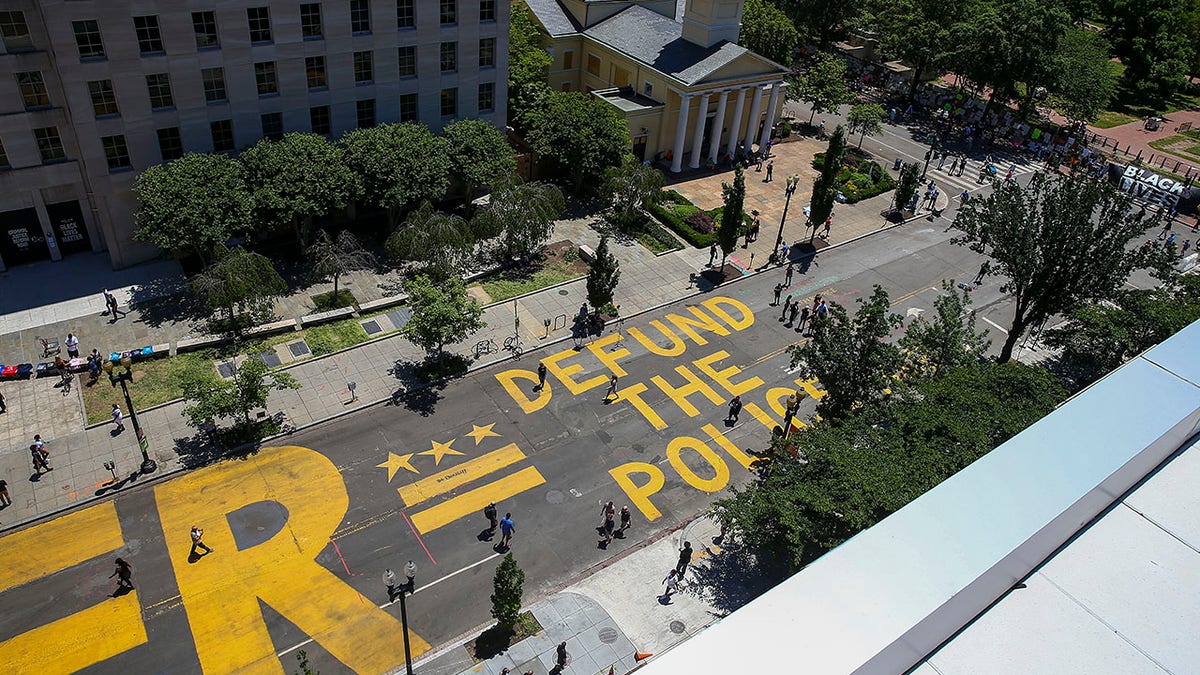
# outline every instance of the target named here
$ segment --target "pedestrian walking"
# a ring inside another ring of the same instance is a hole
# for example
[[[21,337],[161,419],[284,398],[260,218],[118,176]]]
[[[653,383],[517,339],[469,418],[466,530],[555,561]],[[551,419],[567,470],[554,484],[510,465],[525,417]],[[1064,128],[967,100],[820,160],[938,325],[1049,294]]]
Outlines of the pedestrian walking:
[[[397,595],[396,578],[394,573],[390,568],[385,570],[382,576],[382,581],[386,588],[390,602],[394,602]]]
[[[794,325],[799,311],[800,303],[797,302],[793,304],[789,312],[789,319],[785,325],[789,327]]]
[[[1164,248],[1166,249],[1171,247],[1175,244],[1176,236],[1173,232],[1167,239],[1164,243]]]
[[[942,152],[941,154],[939,163],[937,169],[940,170],[942,169],[945,163],[947,157],[949,153],[947,152]]]
[[[47,455],[38,449],[36,445],[32,444],[30,446],[31,457],[35,473],[39,476],[44,473],[52,470],[47,461]]]
[[[1172,221],[1167,221],[1164,226],[1158,238],[1159,240],[1164,239],[1170,234],[1172,229],[1173,223]]]
[[[78,348],[79,342],[78,338],[71,333],[69,333],[65,341],[65,345],[67,349],[68,355],[71,358],[79,358],[79,353]]]
[[[756,172],[762,172],[763,167],[766,160],[766,156],[765,153],[760,153],[757,158],[755,169]]]
[[[540,391],[544,388],[547,372],[547,368],[544,362],[539,362],[537,370],[538,380],[538,384],[535,389],[536,391]]]
[[[677,563],[676,570],[680,579],[682,579],[687,568],[692,559],[693,554],[693,550],[689,541],[685,541],[683,546],[680,550],[679,558]]]
[[[823,238],[827,239],[830,235],[832,222],[832,217],[828,216],[824,223],[824,227]]]
[[[790,293],[785,299],[782,312],[781,314],[780,321],[785,321],[789,310],[792,303],[792,296]]]
[[[789,262],[785,273],[784,288],[789,288],[792,282],[794,271],[794,263]]]
[[[124,428],[123,421],[123,414],[119,407],[119,405],[114,403],[112,406],[111,416],[115,425],[117,433],[123,432]]]
[[[795,328],[796,332],[803,332],[805,326],[810,316],[810,308],[806,306],[801,309],[799,318]]]
[[[775,285],[773,289],[773,301],[770,306],[778,306],[781,293],[784,287],[782,283],[780,283]]]
[[[3,393],[0,391],[0,413],[6,413],[6,405]],[[778,293],[776,297],[778,298]]]
[[[761,225],[760,218],[757,211],[754,211],[752,224],[749,230],[749,241],[753,242],[758,240]]]
[[[765,182],[770,183],[773,179],[773,160],[767,163],[766,169],[766,173]]]
[[[961,177],[965,170],[967,162],[967,158],[964,156],[962,156],[957,170],[954,176]],[[968,138],[968,142],[971,140]]]
[[[617,394],[618,375],[613,374],[610,379],[609,385],[604,398],[604,402],[607,403],[611,398],[615,398]]]
[[[601,534],[603,538],[603,543],[606,547],[611,542],[614,536],[615,528],[615,513],[608,513],[606,510],[604,522],[601,527]]]
[[[132,577],[132,566],[127,562],[121,558],[115,558],[115,564],[116,568],[109,578],[118,577],[118,589],[123,588],[134,589],[131,579]]]
[[[213,552],[213,549],[207,545],[202,541],[204,530],[195,525],[191,527],[190,535],[192,540],[192,545],[190,555],[196,555],[196,548],[203,548],[206,554]]]
[[[1189,240],[1185,240],[1181,248],[1181,255],[1186,255],[1191,246],[1191,242],[1189,238]],[[3,397],[0,393],[0,412],[3,412]]]
[[[12,504],[12,503],[8,489],[7,483],[4,479],[0,479],[0,508],[6,507]]]
[[[620,514],[620,526],[618,531],[623,537],[623,533],[631,526],[631,512],[628,506],[626,505],[622,507]]]
[[[729,404],[729,409],[726,421],[730,421],[735,424],[737,423],[742,407],[742,403],[739,395],[735,395]]]
[[[601,511],[601,525],[596,529],[599,531],[603,529],[605,521],[615,518],[616,510],[614,502],[610,500],[607,502],[600,501]]]
[[[506,513],[504,517],[500,521],[500,525],[502,536],[500,546],[507,549],[512,537],[515,532],[515,526],[510,513]]]
[[[498,526],[498,522],[497,511],[495,503],[491,502],[484,508],[483,513],[489,522],[489,534],[494,533]]]
[[[115,322],[117,319],[125,316],[128,313],[119,309],[119,304],[115,296],[110,293],[109,294],[105,288],[105,293],[109,308],[110,316],[111,316],[110,323]]]
[[[781,247],[781,258],[780,263],[789,262],[790,247],[787,243],[783,243]]]
[[[973,282],[974,285],[980,285],[985,277],[991,272],[991,260],[985,260],[981,266]]]
[[[556,664],[560,669],[565,667],[569,662],[570,656],[567,650],[566,645],[567,645],[566,641],[562,641],[556,648]]]
[[[111,311],[112,306],[115,304],[115,297],[109,292],[107,288],[103,288],[102,293],[105,309],[102,315],[108,315]]]
[[[708,267],[712,267],[715,263],[717,252],[717,246],[716,242],[713,242],[710,247],[710,259],[708,263]]]
[[[416,566],[413,560],[409,560],[405,567],[405,572],[407,581],[406,590],[410,594],[415,592],[415,584]]]
[[[678,584],[678,573],[676,569],[672,568],[668,573],[662,583],[666,586],[664,593],[658,596],[660,601],[664,604],[669,603],[671,595],[677,590]]]

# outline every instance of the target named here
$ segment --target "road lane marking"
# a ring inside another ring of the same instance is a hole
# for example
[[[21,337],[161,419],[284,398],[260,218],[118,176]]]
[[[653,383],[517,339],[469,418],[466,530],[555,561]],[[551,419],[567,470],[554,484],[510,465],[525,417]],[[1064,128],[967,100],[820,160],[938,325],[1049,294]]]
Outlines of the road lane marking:
[[[0,590],[13,588],[120,548],[124,543],[114,503],[110,501],[41,524],[9,535],[0,540],[0,554],[5,562],[0,567]]]
[[[402,513],[404,519],[409,526],[417,540],[429,558],[432,564],[437,565],[436,561],[420,536],[411,520],[406,513]]]
[[[984,321],[1005,334],[1009,334],[1009,331],[994,322],[986,317],[980,317]]]
[[[525,458],[524,454],[514,442],[499,449],[470,460],[457,464],[435,474],[398,488],[398,494],[407,506],[411,507],[438,495],[443,494],[483,476],[501,469]]]
[[[500,501],[545,483],[545,479],[535,467],[528,467],[511,475],[457,496],[442,503],[411,515],[411,520],[419,532],[426,534],[460,518],[480,510],[489,503]]]

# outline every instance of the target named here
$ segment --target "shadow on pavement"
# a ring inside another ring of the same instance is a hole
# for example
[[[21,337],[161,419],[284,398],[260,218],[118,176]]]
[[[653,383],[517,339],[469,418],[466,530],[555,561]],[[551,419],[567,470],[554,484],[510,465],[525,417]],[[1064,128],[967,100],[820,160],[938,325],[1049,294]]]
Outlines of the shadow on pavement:
[[[725,546],[717,553],[708,557],[707,564],[689,566],[691,579],[683,591],[706,597],[715,610],[714,614],[725,616],[744,605],[784,580],[787,575],[763,567],[754,556],[737,544],[725,541]]]

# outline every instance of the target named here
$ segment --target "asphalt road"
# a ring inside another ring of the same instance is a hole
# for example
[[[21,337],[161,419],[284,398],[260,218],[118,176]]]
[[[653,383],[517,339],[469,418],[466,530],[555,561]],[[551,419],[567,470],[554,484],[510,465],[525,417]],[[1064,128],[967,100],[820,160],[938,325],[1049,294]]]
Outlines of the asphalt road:
[[[569,340],[393,404],[374,408],[287,438],[288,447],[264,449],[253,457],[221,463],[1,539],[0,554],[20,564],[0,575],[5,610],[0,618],[0,657],[18,672],[77,670],[99,673],[294,671],[294,650],[304,648],[320,673],[381,671],[403,663],[397,605],[390,605],[379,575],[390,566],[401,579],[408,559],[417,565],[416,592],[407,603],[416,654],[489,623],[491,579],[501,554],[479,509],[491,499],[513,515],[517,528],[511,551],[526,573],[525,598],[539,598],[638,543],[698,515],[728,486],[750,480],[739,448],[762,448],[782,416],[782,398],[800,387],[784,350],[799,336],[781,324],[769,290],[783,277],[782,269],[735,283],[628,320],[622,335],[610,334],[577,352]],[[896,311],[909,318],[931,310],[943,278],[973,278],[982,258],[952,243],[944,220],[922,220],[828,251],[796,276],[788,292],[809,302],[816,292],[848,306],[878,283],[890,292]],[[611,499],[634,510],[633,528],[606,548],[598,546],[599,502]],[[984,322],[1005,326],[1012,313],[994,281],[973,292]],[[117,554],[133,563],[135,591],[109,599],[116,582],[107,578]],[[213,554],[189,555],[189,525],[200,525]],[[735,427],[722,422],[733,390],[747,403]],[[533,392],[539,359],[553,364],[545,391]],[[620,375],[617,401],[602,403],[612,371]],[[807,398],[800,411],[804,419],[815,404]],[[1004,336],[993,329],[994,349]]]

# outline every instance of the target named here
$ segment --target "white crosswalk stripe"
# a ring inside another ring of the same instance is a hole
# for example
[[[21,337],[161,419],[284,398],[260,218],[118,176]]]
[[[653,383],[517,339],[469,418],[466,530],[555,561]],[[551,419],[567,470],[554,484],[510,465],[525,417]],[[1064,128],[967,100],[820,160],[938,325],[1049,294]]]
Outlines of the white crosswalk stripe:
[[[985,158],[968,157],[966,166],[960,175],[950,175],[949,170],[956,157],[952,156],[947,158],[941,169],[937,168],[940,158],[930,165],[925,181],[933,180],[942,191],[956,195],[965,190],[973,192],[984,185],[976,182]],[[1035,158],[1021,157],[1004,153],[992,153],[992,160],[1001,178],[1006,175],[1010,167],[1015,165],[1014,177],[1038,171],[1040,164]]]

